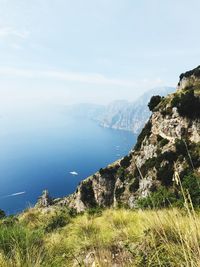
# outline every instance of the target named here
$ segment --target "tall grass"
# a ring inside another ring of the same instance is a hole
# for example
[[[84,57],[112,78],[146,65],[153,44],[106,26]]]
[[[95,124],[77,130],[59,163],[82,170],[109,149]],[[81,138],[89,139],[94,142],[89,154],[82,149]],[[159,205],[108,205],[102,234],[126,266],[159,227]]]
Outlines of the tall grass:
[[[27,211],[26,216],[22,215],[18,222],[13,225],[8,225],[1,224],[0,229],[0,266],[16,267],[31,266],[53,266],[57,267],[68,266],[92,266],[93,262],[98,266],[140,266],[189,266],[198,267],[200,262],[200,214],[196,211],[192,210],[190,205],[190,209],[182,210],[173,208],[160,210],[143,210],[134,211],[122,209],[109,209],[105,210],[99,215],[90,215],[86,213],[72,218],[65,226],[61,224],[59,229],[57,223],[54,230],[47,232],[45,230],[50,221],[55,215],[54,211],[45,214],[36,210]],[[34,229],[31,220],[29,223],[27,218],[33,218],[34,211],[39,219],[34,224]],[[31,216],[27,214],[31,211]]]
[[[106,267],[115,266],[126,267],[133,266],[137,267],[145,266],[156,267],[160,266],[179,267],[200,267],[200,215],[198,210],[194,210],[190,197],[181,185],[180,177],[177,175],[176,179],[180,186],[185,202],[185,209],[172,208],[157,210],[106,209],[95,213],[94,211],[70,217],[69,211],[58,208],[54,208],[45,210],[34,209],[30,209],[18,216],[17,220],[2,219],[0,222],[0,267],[17,267],[42,266],[46,267],[83,266],[99,266]]]

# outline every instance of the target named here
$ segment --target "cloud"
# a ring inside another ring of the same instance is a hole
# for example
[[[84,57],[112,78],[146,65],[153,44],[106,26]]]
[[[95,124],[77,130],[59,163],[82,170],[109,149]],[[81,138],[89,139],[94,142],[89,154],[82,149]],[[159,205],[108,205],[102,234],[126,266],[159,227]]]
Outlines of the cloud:
[[[16,30],[15,28],[11,27],[0,27],[0,38],[13,37],[13,36],[21,39],[27,39],[30,34],[30,32],[26,30]]]
[[[149,88],[163,85],[163,81],[159,78],[152,79],[132,80],[114,78],[106,77],[105,75],[98,73],[92,73],[70,72],[66,71],[44,70],[34,70],[28,69],[8,68],[0,68],[0,75],[2,76],[15,77],[19,77],[33,79],[39,79],[58,80],[62,81],[89,84],[101,85],[114,86],[124,87],[137,88]]]

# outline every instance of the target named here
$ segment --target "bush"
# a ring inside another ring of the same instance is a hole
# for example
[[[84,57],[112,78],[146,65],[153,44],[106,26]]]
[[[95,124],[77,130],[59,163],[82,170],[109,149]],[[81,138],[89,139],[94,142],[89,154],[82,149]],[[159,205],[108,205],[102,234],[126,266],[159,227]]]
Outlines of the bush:
[[[125,189],[125,187],[118,187],[115,189],[115,193],[116,199],[119,199],[122,194],[124,193]]]
[[[175,96],[173,100],[172,101],[172,107],[176,107],[180,115],[180,116],[189,118],[193,119],[198,118],[200,118],[200,98],[195,96],[194,94],[194,90],[190,89],[180,95]]]
[[[142,143],[145,138],[145,137],[149,137],[151,135],[151,131],[152,125],[151,121],[149,120],[146,124],[145,126],[139,135],[137,139],[137,142],[134,148],[137,152],[141,147]]]
[[[130,184],[129,189],[130,192],[136,192],[139,188],[139,178],[134,178],[134,181]]]
[[[4,218],[6,215],[4,211],[0,209],[0,219]]]
[[[176,148],[176,152],[181,156],[178,157],[183,157],[187,160],[188,164],[192,167],[197,168],[200,166],[200,142],[198,143],[191,143],[193,142],[186,143],[182,140],[177,140],[175,144]]]
[[[101,168],[99,171],[100,175],[103,175],[101,176],[106,175],[111,175],[111,176],[115,174],[117,171],[118,167],[114,166],[116,167],[111,167]]]
[[[177,139],[175,143],[176,150],[177,154],[182,155],[185,157],[187,155],[187,151],[186,146],[183,140],[181,140]]]
[[[164,152],[164,153],[160,155],[161,159],[169,162],[172,163],[177,160],[178,154],[176,152],[172,151],[168,151]]]
[[[7,226],[15,226],[13,225],[17,224],[18,220],[17,217],[16,217],[12,215],[10,216],[4,217],[1,223],[2,225]]]
[[[130,155],[126,156],[120,161],[120,163],[121,167],[126,168],[130,166],[131,162],[131,160],[132,156]]]
[[[196,168],[200,167],[200,142],[198,143],[190,143],[189,146],[189,151],[192,161],[194,168]]]
[[[125,179],[125,171],[124,167],[120,167],[117,172],[116,174],[119,179],[123,182]]]
[[[152,111],[154,110],[156,106],[159,106],[157,105],[161,102],[162,98],[161,96],[157,95],[156,96],[152,96],[148,105],[148,106],[151,112]]]
[[[164,186],[160,186],[156,191],[152,193],[148,196],[146,198],[142,198],[137,201],[137,204],[139,208],[162,208],[167,207],[176,202],[176,198],[174,193],[169,190],[165,187]]]
[[[66,213],[62,212],[59,214],[57,214],[52,217],[45,228],[46,233],[47,232],[51,232],[59,228],[63,227],[69,223],[70,221],[70,216]]]
[[[154,157],[147,159],[143,165],[141,167],[141,171],[144,176],[146,175],[149,169],[151,169],[157,165],[157,163],[158,158]],[[158,164],[159,166],[160,164],[160,163]]]
[[[161,181],[163,185],[168,186],[172,185],[172,180],[174,172],[172,164],[165,164],[167,165],[161,166],[158,170],[157,174],[158,180],[160,180]]]
[[[191,199],[194,207],[199,207],[200,205],[200,176],[197,175],[193,173],[191,173],[187,175],[183,178],[182,185],[187,195],[189,193]]]
[[[76,209],[72,208],[71,207],[68,211],[69,216],[72,217],[72,218],[77,216],[77,214],[78,214]]]
[[[162,139],[160,142],[160,146],[163,147],[169,143],[169,140],[167,139]]]
[[[103,209],[101,207],[97,206],[92,208],[91,208],[87,210],[87,213],[88,215],[93,217],[97,217],[102,215]]]

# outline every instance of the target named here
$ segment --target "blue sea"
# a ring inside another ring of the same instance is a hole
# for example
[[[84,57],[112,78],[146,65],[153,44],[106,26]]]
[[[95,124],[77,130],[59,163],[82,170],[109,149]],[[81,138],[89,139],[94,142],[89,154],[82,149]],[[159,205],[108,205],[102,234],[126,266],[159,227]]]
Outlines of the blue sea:
[[[7,214],[11,214],[19,212],[28,207],[34,205],[44,189],[48,189],[51,197],[60,197],[65,196],[73,192],[80,181],[87,177],[108,164],[127,154],[136,142],[136,136],[130,132],[108,129],[100,127],[97,123],[87,118],[73,117],[73,114],[69,114],[64,108],[31,109],[27,111],[11,112],[0,114],[0,209],[3,209]],[[77,172],[79,175],[73,175],[69,172]]]

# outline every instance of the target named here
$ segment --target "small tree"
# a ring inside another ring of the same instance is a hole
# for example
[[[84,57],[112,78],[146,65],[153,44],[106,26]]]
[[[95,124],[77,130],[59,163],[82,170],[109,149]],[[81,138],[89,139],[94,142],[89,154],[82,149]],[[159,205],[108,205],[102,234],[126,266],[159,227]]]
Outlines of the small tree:
[[[179,96],[179,95],[174,97],[174,98],[172,101],[172,107],[177,107],[180,116],[194,119],[196,118],[200,118],[200,98],[194,94],[194,90],[191,89],[183,93]]]
[[[0,209],[0,219],[4,218],[6,215],[4,211]]]
[[[148,105],[148,106],[151,112],[152,111],[153,111],[156,106],[161,102],[162,98],[161,96],[157,95],[156,96],[152,96]]]

